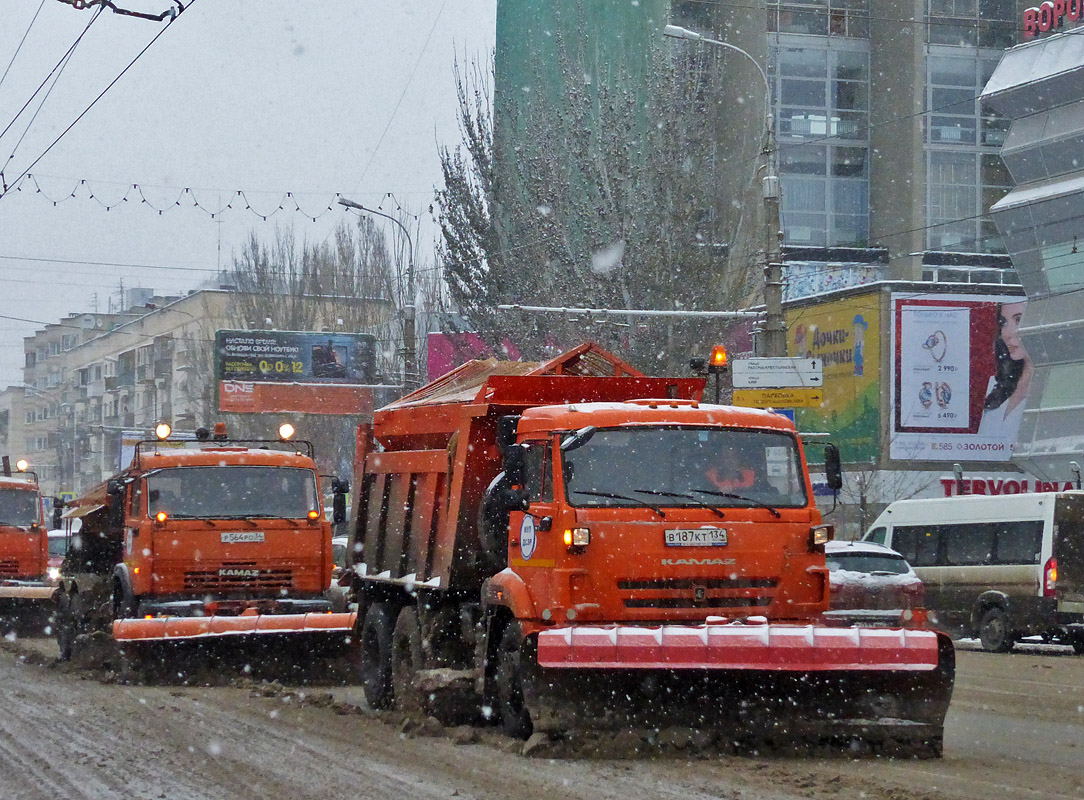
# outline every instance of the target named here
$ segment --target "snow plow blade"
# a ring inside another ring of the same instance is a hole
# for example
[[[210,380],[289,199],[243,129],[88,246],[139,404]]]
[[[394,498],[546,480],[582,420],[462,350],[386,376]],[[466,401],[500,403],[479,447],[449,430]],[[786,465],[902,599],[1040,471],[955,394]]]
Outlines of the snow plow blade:
[[[119,642],[132,641],[170,641],[233,636],[308,633],[349,633],[354,629],[356,613],[263,614],[222,615],[199,617],[164,617],[117,620],[113,622],[113,639]]]
[[[955,654],[948,636],[929,630],[772,624],[712,624],[699,626],[636,627],[632,626],[574,627],[543,631],[523,649],[536,660],[533,676],[525,665],[524,700],[541,729],[567,731],[601,729],[682,727],[713,738],[723,747],[745,743],[754,748],[774,744],[853,745],[858,740],[885,752],[938,757],[955,674]]]
[[[56,590],[55,587],[47,586],[43,586],[21,585],[23,586],[0,586],[0,600],[8,599],[25,600],[48,600],[52,598]]]

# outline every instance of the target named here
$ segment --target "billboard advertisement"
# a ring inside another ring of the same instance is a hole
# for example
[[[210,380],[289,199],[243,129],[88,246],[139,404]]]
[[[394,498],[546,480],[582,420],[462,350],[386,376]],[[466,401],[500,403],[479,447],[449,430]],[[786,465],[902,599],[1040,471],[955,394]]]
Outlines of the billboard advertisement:
[[[375,383],[375,337],[369,334],[272,331],[221,330],[216,332],[215,365],[216,381],[331,383],[361,385]]]
[[[799,408],[795,410],[795,421],[802,432],[828,432],[840,447],[845,462],[875,461],[878,456],[880,421],[880,356],[879,333],[881,324],[878,292],[872,292],[814,305],[788,309],[786,313],[788,355],[823,360],[823,401],[818,408]]]
[[[1019,327],[1027,299],[1017,295],[898,294],[891,295],[894,376],[891,386],[892,419],[890,453],[892,459],[935,461],[1009,461],[1016,438],[1034,368],[1020,340]]]
[[[219,410],[223,412],[249,413],[288,412],[340,415],[371,415],[373,406],[373,386],[377,381],[375,361],[376,339],[370,334],[313,332],[220,330],[216,332],[215,369]]]

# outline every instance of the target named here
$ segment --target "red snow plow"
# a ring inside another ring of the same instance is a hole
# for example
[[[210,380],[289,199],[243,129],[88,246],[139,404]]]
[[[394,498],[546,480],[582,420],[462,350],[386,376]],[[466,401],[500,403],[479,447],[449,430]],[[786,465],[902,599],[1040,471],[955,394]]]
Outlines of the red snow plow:
[[[343,640],[355,624],[351,614],[332,614],[327,595],[332,569],[331,529],[321,504],[319,481],[309,442],[230,440],[221,426],[213,435],[203,428],[193,441],[170,440],[168,430],[160,440],[139,442],[131,466],[71,504],[64,517],[82,519],[81,529],[71,540],[56,595],[58,610],[57,635],[62,657],[69,657],[76,635],[91,628],[107,628],[117,642],[162,642],[276,634],[338,634]],[[333,481],[336,513],[345,513],[346,482]]]
[[[352,568],[361,620],[362,677],[371,706],[426,705],[438,678],[473,695],[475,705],[499,717],[506,732],[519,737],[541,729],[562,736],[584,729],[641,729],[683,726],[714,742],[799,737],[850,743],[857,739],[938,755],[954,677],[954,652],[947,636],[924,628],[918,611],[896,627],[860,627],[824,618],[830,596],[824,548],[832,533],[815,505],[802,441],[789,419],[766,411],[702,403],[701,379],[649,378],[595,345],[585,344],[546,363],[472,362],[375,413],[373,427],[360,430],[355,476],[358,494],[351,551],[365,554]],[[830,485],[840,485],[840,454],[829,444],[825,466]]]

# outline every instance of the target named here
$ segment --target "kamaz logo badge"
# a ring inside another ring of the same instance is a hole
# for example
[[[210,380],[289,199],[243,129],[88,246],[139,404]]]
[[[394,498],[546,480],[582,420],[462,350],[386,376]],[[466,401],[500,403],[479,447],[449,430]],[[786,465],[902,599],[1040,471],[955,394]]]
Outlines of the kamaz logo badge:
[[[223,568],[218,571],[219,577],[259,578],[260,570],[254,569]]]
[[[699,559],[695,558],[679,559],[669,559],[663,558],[661,562],[663,566],[727,566],[736,564],[735,559]]]

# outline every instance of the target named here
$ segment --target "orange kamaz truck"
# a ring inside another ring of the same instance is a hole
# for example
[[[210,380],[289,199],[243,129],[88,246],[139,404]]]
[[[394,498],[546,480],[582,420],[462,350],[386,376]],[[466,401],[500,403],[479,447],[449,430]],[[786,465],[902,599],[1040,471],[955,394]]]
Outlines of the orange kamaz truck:
[[[12,473],[9,457],[4,456],[0,476],[0,616],[9,611],[14,619],[24,608],[42,604],[52,596],[54,589],[48,570],[48,543],[42,498],[35,473],[28,470],[28,464],[23,459],[17,462],[17,473]]]
[[[63,517],[83,520],[78,534],[73,534],[56,592],[57,614],[56,634],[62,658],[69,658],[77,634],[92,628],[108,629],[118,642],[159,642],[265,634],[338,633],[344,637],[354,625],[351,614],[332,614],[326,594],[333,569],[330,522],[325,518],[316,466],[309,442],[230,440],[220,423],[213,432],[200,428],[194,441],[170,441],[168,427],[159,431],[159,439],[137,443],[131,466],[70,504]],[[334,481],[334,505],[340,515],[345,513],[346,484]]]
[[[789,419],[771,412],[702,403],[703,378],[649,378],[596,345],[585,344],[546,363],[473,361],[381,410],[359,431],[352,552],[362,554],[352,568],[360,628],[361,679],[371,706],[423,707],[450,685],[515,736],[603,728],[654,730],[675,725],[719,741],[775,739],[862,741],[937,756],[954,677],[954,652],[947,636],[924,627],[921,611],[886,627],[858,627],[825,619],[830,594],[823,546],[832,534],[814,503],[803,443]],[[826,446],[827,483],[837,490],[842,482],[838,450]]]

